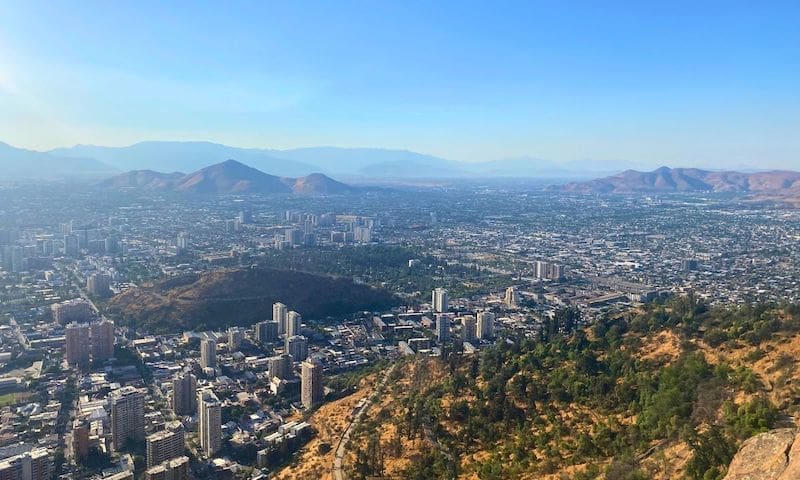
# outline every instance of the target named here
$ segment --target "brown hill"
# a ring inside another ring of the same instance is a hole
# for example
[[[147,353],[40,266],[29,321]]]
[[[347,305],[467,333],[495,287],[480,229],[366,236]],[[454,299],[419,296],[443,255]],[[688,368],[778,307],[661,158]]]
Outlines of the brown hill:
[[[328,195],[333,195],[351,193],[353,188],[345,184],[332,179],[324,174],[314,173],[303,177],[295,178],[286,178],[285,180],[295,193],[299,194]]]
[[[267,174],[235,160],[228,160],[186,175],[175,173],[168,174],[147,170],[130,171],[103,181],[99,185],[104,188],[154,190],[173,190],[178,192],[202,194],[243,194],[247,193],[274,194],[333,195],[351,193],[353,188],[343,183],[334,180],[319,172],[298,178],[282,177]]]
[[[290,193],[291,189],[279,177],[267,174],[234,160],[228,160],[221,163],[209,166],[188,175],[181,179],[174,188],[179,192],[202,193],[261,193],[265,194],[284,193]]]
[[[245,269],[225,269],[173,278],[151,285],[126,291],[112,298],[107,307],[107,313],[123,324],[136,326],[152,332],[175,332],[192,329],[215,329],[235,325],[249,325],[267,318],[274,302],[282,302],[307,318],[321,318],[363,311],[383,310],[395,305],[398,300],[388,292],[357,284],[345,279],[314,275],[300,272],[260,268]]]
[[[776,171],[750,173],[730,172],[715,172],[698,169],[662,167],[651,172],[628,170],[616,175],[584,182],[573,182],[560,187],[560,190],[589,193],[633,193],[684,192],[718,192],[759,193],[768,192],[779,193],[800,188],[800,172]]]

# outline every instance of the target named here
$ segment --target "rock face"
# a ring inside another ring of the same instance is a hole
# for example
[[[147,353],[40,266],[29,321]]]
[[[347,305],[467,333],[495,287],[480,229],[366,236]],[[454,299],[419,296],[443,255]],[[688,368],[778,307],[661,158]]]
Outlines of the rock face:
[[[742,446],[731,462],[725,480],[795,480],[800,479],[800,439],[795,429],[786,428],[773,430],[748,439]]]

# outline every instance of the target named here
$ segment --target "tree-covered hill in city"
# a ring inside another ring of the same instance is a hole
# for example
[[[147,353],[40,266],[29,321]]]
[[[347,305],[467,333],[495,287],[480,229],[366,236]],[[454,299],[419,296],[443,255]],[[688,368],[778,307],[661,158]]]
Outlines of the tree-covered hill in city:
[[[627,480],[663,479],[720,480],[741,443],[755,434],[792,423],[791,417],[799,413],[796,399],[800,393],[797,359],[800,351],[800,306],[713,307],[689,297],[647,306],[638,312],[601,319],[588,328],[576,328],[576,310],[564,309],[545,323],[537,339],[510,334],[478,355],[445,354],[446,359],[410,358],[409,365],[396,369],[389,388],[358,431],[346,462],[352,478],[431,478]]]
[[[316,319],[364,311],[383,310],[397,304],[396,298],[386,291],[354,283],[345,279],[285,270],[262,268],[224,269],[172,278],[121,293],[110,300],[107,307],[107,314],[122,324],[138,327],[151,332],[179,332],[183,330],[219,329],[234,325],[248,325],[271,318],[272,303],[281,302],[305,317]]]

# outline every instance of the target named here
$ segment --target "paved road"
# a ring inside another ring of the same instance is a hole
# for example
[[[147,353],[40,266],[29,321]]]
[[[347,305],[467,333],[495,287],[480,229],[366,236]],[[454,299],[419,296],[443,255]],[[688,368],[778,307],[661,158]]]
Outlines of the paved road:
[[[334,480],[345,480],[345,477],[342,466],[351,434],[355,427],[360,423],[363,416],[372,404],[379,392],[381,392],[392,372],[393,372],[397,364],[392,364],[385,372],[383,377],[373,392],[353,417],[348,427],[340,439],[336,451],[333,469],[333,474]]]

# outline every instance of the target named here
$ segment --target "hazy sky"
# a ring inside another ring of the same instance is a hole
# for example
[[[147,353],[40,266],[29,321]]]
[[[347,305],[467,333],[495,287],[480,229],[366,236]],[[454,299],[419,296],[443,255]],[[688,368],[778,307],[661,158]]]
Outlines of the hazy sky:
[[[735,167],[744,165],[800,168],[800,1],[575,2],[555,1],[403,1],[161,2],[0,0],[0,141],[38,150],[81,143],[122,145],[150,139],[203,139],[241,146],[281,148],[322,145],[405,148],[459,160],[483,160],[526,155],[557,161],[585,159],[622,159],[652,165]]]

